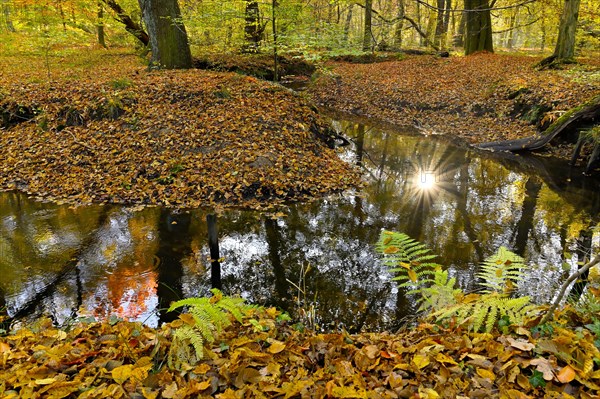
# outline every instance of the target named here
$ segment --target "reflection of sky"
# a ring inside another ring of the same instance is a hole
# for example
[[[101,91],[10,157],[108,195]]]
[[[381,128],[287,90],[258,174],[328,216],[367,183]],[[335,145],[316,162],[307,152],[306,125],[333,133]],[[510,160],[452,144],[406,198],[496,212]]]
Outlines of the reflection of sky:
[[[287,306],[298,293],[289,281],[307,288],[303,298],[317,307],[320,323],[327,324],[331,322],[350,327],[380,327],[412,312],[412,300],[398,290],[373,248],[382,228],[405,232],[422,241],[440,255],[438,262],[448,266],[462,288],[473,290],[477,264],[501,245],[514,249],[519,226],[527,231],[524,253],[526,259],[536,259],[522,289],[540,299],[547,299],[548,284],[559,282],[562,276],[563,243],[569,240],[564,231],[578,232],[576,227],[597,217],[588,205],[570,204],[571,217],[558,220],[547,217],[556,212],[542,194],[550,189],[542,181],[433,139],[422,140],[376,129],[365,129],[362,145],[362,163],[369,186],[362,193],[348,193],[308,204],[293,206],[286,210],[286,216],[271,223],[251,212],[231,211],[218,217],[223,284],[226,292],[237,293],[255,303]],[[153,260],[159,244],[158,208],[136,211],[117,208],[109,211],[105,222],[98,222],[99,208],[71,210],[63,207],[37,203],[17,194],[0,194],[0,258],[0,284],[10,313],[14,313],[51,284],[82,242],[88,243],[78,256],[77,268],[65,276],[44,296],[37,312],[50,313],[58,323],[72,316],[94,315],[104,317],[115,315],[157,325],[158,289],[161,276]],[[173,256],[181,255],[182,273],[179,289],[184,296],[206,295],[210,287],[210,268],[204,211],[192,211],[193,227],[188,231],[172,232]],[[532,178],[541,188],[533,199],[537,208],[529,222],[523,212],[527,192],[524,184]],[[359,131],[351,123],[337,123],[356,144],[341,154],[348,162],[355,163]],[[435,179],[425,187],[421,184],[423,172]],[[557,195],[553,207],[567,210]],[[595,198],[592,192],[582,192],[577,198]],[[312,270],[304,277],[303,271],[309,264]],[[593,242],[599,246],[597,233]],[[570,259],[573,268],[577,259]]]

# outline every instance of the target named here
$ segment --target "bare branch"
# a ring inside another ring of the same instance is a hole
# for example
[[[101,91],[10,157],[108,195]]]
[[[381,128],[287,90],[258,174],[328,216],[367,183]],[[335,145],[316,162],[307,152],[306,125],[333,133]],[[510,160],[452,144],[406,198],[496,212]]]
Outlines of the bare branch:
[[[489,11],[509,9],[516,8],[539,1],[537,0],[526,0],[520,3],[512,5],[497,7],[495,7],[495,1],[491,2],[491,7],[487,8],[465,9],[444,9],[431,5],[426,2],[422,0],[415,0],[419,3],[427,8],[441,12],[474,12]]]
[[[586,264],[576,272],[574,273],[564,282],[558,295],[554,302],[540,322],[541,325],[547,322],[552,318],[555,311],[559,305],[563,298],[569,286],[572,282],[576,280],[595,265],[600,264],[600,255],[596,255],[596,257]]]

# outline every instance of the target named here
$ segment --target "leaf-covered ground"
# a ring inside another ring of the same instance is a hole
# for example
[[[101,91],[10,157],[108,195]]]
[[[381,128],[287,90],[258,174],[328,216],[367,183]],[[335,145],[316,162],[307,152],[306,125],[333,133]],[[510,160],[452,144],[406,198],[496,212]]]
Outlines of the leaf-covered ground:
[[[178,207],[219,206],[241,206],[259,208],[290,200],[305,200],[354,187],[360,180],[356,171],[342,161],[318,136],[327,136],[327,126],[307,101],[283,88],[246,76],[197,70],[148,72],[131,56],[107,53],[88,65],[65,65],[69,59],[52,59],[56,64],[46,77],[43,63],[32,67],[25,58],[3,59],[0,98],[4,128],[0,136],[0,189],[20,189],[36,196],[76,203],[105,202],[135,204],[161,204]]]
[[[412,398],[417,399],[454,398],[597,398],[600,387],[600,353],[594,343],[594,335],[586,328],[572,328],[575,314],[563,312],[556,324],[536,329],[514,328],[505,335],[494,333],[469,333],[459,328],[446,330],[426,323],[394,334],[389,333],[349,335],[340,333],[320,334],[309,331],[300,332],[298,328],[279,321],[278,312],[271,308],[253,314],[255,322],[236,323],[225,330],[200,362],[182,362],[177,370],[168,366],[166,359],[172,340],[173,329],[186,321],[177,320],[156,330],[134,323],[76,324],[65,330],[55,329],[48,320],[0,338],[0,396],[4,398],[210,398]]]
[[[319,105],[400,125],[418,125],[427,132],[461,138],[470,143],[476,143],[525,137],[537,133],[536,122],[546,126],[567,110],[581,104],[600,93],[600,66],[597,61],[585,60],[583,64],[570,66],[564,70],[537,71],[533,66],[540,59],[524,56],[487,54],[483,53],[467,57],[406,56],[403,60],[368,64],[361,64],[333,62],[327,64],[327,71],[309,90],[312,97]]]

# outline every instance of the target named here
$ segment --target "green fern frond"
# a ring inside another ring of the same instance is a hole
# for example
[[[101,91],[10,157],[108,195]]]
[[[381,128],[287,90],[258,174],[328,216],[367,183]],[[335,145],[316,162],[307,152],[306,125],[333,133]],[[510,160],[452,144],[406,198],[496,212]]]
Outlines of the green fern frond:
[[[516,284],[523,279],[523,270],[525,266],[523,258],[504,247],[499,247],[497,253],[487,258],[481,265],[481,270],[475,275],[484,281],[481,285],[485,287],[484,293],[501,292],[511,292],[513,284]]]
[[[502,311],[500,307],[492,306],[488,306],[488,311],[486,319],[485,327],[485,331],[488,332],[492,331],[501,314],[505,314],[507,310],[503,309]]]
[[[243,299],[225,296],[218,290],[212,289],[213,297],[189,298],[172,303],[169,309],[171,311],[181,308],[186,307],[191,318],[184,319],[185,323],[175,328],[168,358],[169,365],[178,368],[185,362],[192,364],[204,357],[204,345],[214,343],[221,332],[232,323],[231,317],[241,322],[246,314],[257,307],[246,304]],[[194,349],[192,353],[189,348]]]
[[[376,246],[376,250],[384,255],[384,264],[390,268],[390,271],[399,274],[393,279],[402,282],[400,286],[422,286],[426,284],[435,282],[433,279],[435,271],[441,269],[441,265],[430,261],[437,257],[423,244],[411,238],[406,234],[383,230]]]
[[[439,321],[450,318],[454,318],[457,324],[467,326],[471,329],[476,332],[482,331],[489,332],[495,327],[499,319],[505,316],[509,318],[511,324],[516,325],[522,325],[533,313],[537,308],[530,303],[530,297],[509,298],[497,293],[483,295],[473,302],[463,303],[459,303],[437,311],[432,313],[431,317]]]
[[[481,301],[478,301],[473,304],[471,313],[473,318],[472,327],[474,331],[479,331],[485,320],[489,309],[489,305]],[[459,319],[459,324],[461,324]],[[465,305],[468,306],[468,304]]]
[[[203,358],[204,352],[204,343],[203,336],[195,331],[191,326],[185,324],[176,329],[173,335],[173,342],[170,348],[167,361],[170,368],[177,369],[181,368],[184,362],[194,363],[194,362]],[[195,351],[193,352],[189,351],[191,347]]]
[[[421,296],[419,311],[426,310],[436,310],[448,307],[457,303],[457,297],[462,293],[462,289],[455,288],[456,280],[457,279],[448,277],[448,271],[442,270],[435,270],[431,286],[423,287],[419,290],[413,290],[420,292]]]

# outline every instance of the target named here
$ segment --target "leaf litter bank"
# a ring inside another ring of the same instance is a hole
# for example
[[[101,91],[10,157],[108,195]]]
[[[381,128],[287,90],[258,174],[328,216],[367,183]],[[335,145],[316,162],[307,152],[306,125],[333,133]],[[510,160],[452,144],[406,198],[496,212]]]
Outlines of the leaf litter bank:
[[[407,56],[402,60],[365,64],[341,62],[329,62],[317,82],[309,87],[310,96],[320,106],[401,126],[415,125],[428,134],[440,134],[472,144],[521,138],[531,136],[546,128],[568,110],[582,104],[600,94],[600,65],[597,60],[589,59],[578,65],[571,65],[569,69],[537,71],[533,66],[540,58],[524,56],[481,53],[466,57],[441,58],[432,56]],[[572,146],[559,145],[550,148],[552,154],[567,158],[571,156]]]
[[[29,329],[20,329],[10,336],[0,337],[0,396],[4,398],[29,398],[38,397],[61,398],[215,398],[224,399],[249,398],[411,398],[415,399],[460,398],[500,398],[515,399],[538,398],[598,398],[600,373],[592,360],[599,355],[589,330],[576,331],[556,325],[553,329],[532,331],[519,327],[504,335],[493,333],[470,333],[457,327],[447,330],[427,323],[395,334],[321,334],[286,324],[275,309],[257,310],[241,322],[224,329],[201,362],[182,360],[177,369],[167,367],[167,354],[173,342],[174,329],[186,322],[183,318],[154,330],[137,323],[119,322],[113,325],[106,323],[78,324],[65,331],[54,328],[49,320],[43,320]],[[575,314],[562,313],[559,323],[564,323]]]
[[[75,80],[59,79],[49,83],[10,83],[3,89],[0,102],[5,128],[2,132],[0,151],[0,190],[18,189],[35,196],[77,204],[96,203],[153,204],[177,207],[214,207],[241,206],[259,209],[287,201],[301,201],[356,187],[360,180],[358,172],[337,157],[336,153],[325,144],[332,140],[329,129],[308,102],[284,88],[241,75],[193,70],[146,72],[140,69],[125,73]]]

